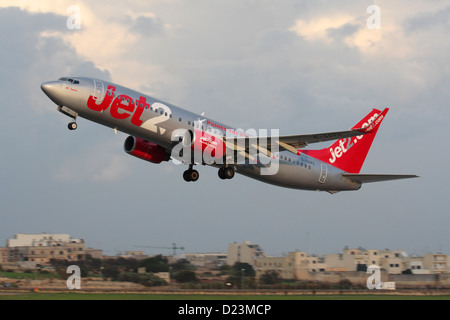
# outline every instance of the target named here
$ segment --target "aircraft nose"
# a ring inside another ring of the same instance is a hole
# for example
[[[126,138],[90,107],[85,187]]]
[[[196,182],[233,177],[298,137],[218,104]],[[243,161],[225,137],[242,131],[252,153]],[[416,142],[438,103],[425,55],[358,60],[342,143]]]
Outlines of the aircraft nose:
[[[62,104],[62,100],[63,98],[61,94],[61,83],[58,81],[48,81],[50,82],[45,82],[41,84],[41,88],[46,95],[55,103],[59,105]]]
[[[41,84],[41,88],[46,95],[49,96],[51,96],[53,92],[54,93],[56,85],[54,81],[48,81],[50,82],[45,82]]]

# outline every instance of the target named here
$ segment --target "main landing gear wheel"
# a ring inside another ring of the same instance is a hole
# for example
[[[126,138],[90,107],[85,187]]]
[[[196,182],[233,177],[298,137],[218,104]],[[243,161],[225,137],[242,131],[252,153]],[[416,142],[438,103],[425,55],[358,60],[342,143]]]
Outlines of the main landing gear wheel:
[[[184,171],[183,176],[184,180],[188,182],[192,181],[193,182],[197,181],[199,177],[199,174],[197,170],[187,169],[189,170]]]
[[[77,123],[75,122],[70,122],[68,125],[68,129],[71,130],[76,130],[77,128]]]
[[[232,167],[223,167],[219,169],[218,174],[221,179],[231,179],[234,177],[235,173],[234,168]]]

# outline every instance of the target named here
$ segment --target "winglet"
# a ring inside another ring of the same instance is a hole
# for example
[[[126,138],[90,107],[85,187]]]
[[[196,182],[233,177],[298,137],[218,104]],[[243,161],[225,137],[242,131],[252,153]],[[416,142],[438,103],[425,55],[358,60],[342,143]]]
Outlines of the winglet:
[[[356,129],[353,129],[364,133],[371,133],[376,132],[380,124],[386,115],[389,110],[389,108],[385,108],[380,115],[377,116],[368,126]]]

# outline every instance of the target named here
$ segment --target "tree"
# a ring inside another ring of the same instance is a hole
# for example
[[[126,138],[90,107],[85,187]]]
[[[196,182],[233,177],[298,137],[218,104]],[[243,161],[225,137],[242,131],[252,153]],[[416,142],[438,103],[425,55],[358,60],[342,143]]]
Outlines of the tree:
[[[190,262],[186,259],[180,259],[173,263],[169,265],[169,266],[173,272],[177,272],[187,270],[194,271],[196,270],[195,266],[190,264]]]
[[[179,272],[174,275],[174,279],[179,283],[194,282],[198,282],[198,278],[196,276],[195,272],[187,270],[185,270],[180,272]]]
[[[249,277],[254,277],[256,274],[252,266],[249,264],[247,263],[237,262],[234,264],[232,269],[234,274],[240,277],[242,276]]]
[[[107,265],[106,264],[102,272],[102,273],[104,277],[113,279],[114,281],[119,276],[120,272],[119,268],[115,266]]]
[[[151,257],[140,261],[138,265],[138,267],[145,267],[147,272],[151,272],[155,273],[162,272],[168,272],[169,270],[168,262],[167,258],[166,258],[161,255],[156,255],[158,256]]]
[[[270,271],[266,271],[259,279],[260,283],[269,285],[278,284],[281,282],[281,279],[278,273],[279,272],[277,272],[273,270],[268,270]]]
[[[254,286],[254,278],[256,274],[252,266],[247,263],[237,262],[230,268],[230,276],[226,280],[234,285],[232,286],[243,288],[243,287],[248,288]]]

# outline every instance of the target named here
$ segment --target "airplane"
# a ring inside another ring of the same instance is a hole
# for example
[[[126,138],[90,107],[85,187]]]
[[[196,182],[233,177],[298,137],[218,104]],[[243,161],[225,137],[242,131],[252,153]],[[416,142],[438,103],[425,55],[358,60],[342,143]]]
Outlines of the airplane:
[[[124,141],[124,151],[133,156],[156,164],[171,160],[175,163],[188,165],[188,169],[183,173],[184,180],[188,182],[198,181],[199,174],[193,165],[208,165],[218,168],[218,176],[224,180],[233,178],[236,172],[248,177],[277,186],[295,189],[325,191],[332,193],[348,190],[359,190],[364,183],[419,177],[415,175],[383,174],[361,174],[360,171],[377,132],[389,109],[380,110],[374,109],[349,130],[322,133],[279,136],[279,130],[271,129],[268,136],[268,130],[244,130],[235,128],[205,117],[188,111],[144,94],[114,83],[92,78],[66,76],[54,81],[41,83],[41,89],[57,106],[57,110],[73,120],[67,125],[70,130],[78,129],[77,118],[81,117],[125,133],[130,135]],[[305,149],[307,145],[325,141],[334,141],[329,147],[317,150]]]

